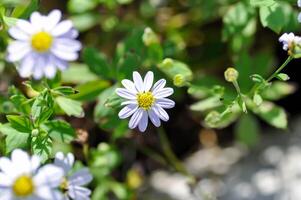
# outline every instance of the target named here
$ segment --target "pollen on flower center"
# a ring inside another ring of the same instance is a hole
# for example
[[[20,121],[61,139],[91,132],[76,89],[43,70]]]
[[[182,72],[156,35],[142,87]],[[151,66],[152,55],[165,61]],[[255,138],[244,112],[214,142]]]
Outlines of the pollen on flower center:
[[[155,101],[155,99],[152,93],[150,92],[145,92],[137,94],[137,98],[138,104],[139,107],[144,109],[145,110],[149,110]]]
[[[60,189],[64,192],[68,190],[68,186],[69,184],[67,179],[65,178],[64,177],[60,185]]]
[[[46,52],[51,47],[53,40],[52,36],[49,33],[45,32],[40,32],[33,35],[31,41],[31,45],[33,49],[39,52]]]
[[[12,188],[15,195],[19,197],[26,197],[31,195],[34,191],[35,186],[34,185],[32,178],[26,175],[21,175],[23,176],[18,177],[15,181]]]

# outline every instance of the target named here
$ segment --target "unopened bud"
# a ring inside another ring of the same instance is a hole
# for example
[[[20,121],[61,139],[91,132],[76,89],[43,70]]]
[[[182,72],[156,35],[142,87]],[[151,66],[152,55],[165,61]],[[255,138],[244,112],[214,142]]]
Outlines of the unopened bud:
[[[166,58],[162,61],[161,66],[163,68],[167,68],[165,69],[170,68],[173,66],[173,59],[169,58]]]
[[[142,38],[143,41],[146,46],[148,46],[152,44],[160,42],[159,41],[159,40],[157,36],[153,30],[151,28],[147,27],[148,28],[145,28]]]
[[[37,129],[33,129],[31,133],[32,136],[34,137],[38,136],[39,132],[39,130]]]
[[[224,73],[225,80],[229,82],[233,82],[236,81],[239,75],[238,71],[236,69],[232,68],[228,68]]]
[[[174,76],[173,79],[173,84],[178,87],[180,87],[184,85],[185,81],[184,76],[182,74],[178,74]]]

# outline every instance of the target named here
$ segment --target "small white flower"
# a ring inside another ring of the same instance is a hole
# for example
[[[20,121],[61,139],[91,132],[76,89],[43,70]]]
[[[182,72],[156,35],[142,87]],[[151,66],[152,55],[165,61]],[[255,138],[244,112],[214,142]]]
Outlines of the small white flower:
[[[297,3],[298,7],[300,7],[301,9],[301,0],[298,0]]]
[[[61,167],[64,171],[64,177],[62,182],[61,183],[60,187],[64,194],[64,200],[69,200],[70,198],[76,200],[89,200],[90,198],[91,192],[92,191],[82,186],[87,184],[92,181],[93,177],[92,176],[87,168],[82,169],[72,174],[69,173],[71,172],[74,162],[74,156],[72,153],[68,153],[66,158],[62,152],[58,152],[55,156],[55,159],[54,164],[57,166]]]
[[[283,48],[285,51],[289,50],[291,46],[296,45],[300,45],[301,43],[301,37],[293,35],[295,34],[293,33],[288,33],[290,34],[284,33],[279,39],[279,41],[283,44]]]
[[[132,129],[136,128],[137,126],[142,133],[146,130],[148,123],[148,117],[156,127],[160,127],[161,123],[160,119],[164,121],[168,121],[169,117],[167,113],[164,109],[169,109],[175,107],[175,102],[171,100],[166,98],[174,93],[173,89],[168,87],[164,88],[167,80],[161,79],[153,85],[154,73],[150,71],[148,71],[143,81],[138,72],[133,72],[133,78],[134,82],[126,79],[122,80],[122,85],[126,88],[117,88],[116,93],[121,97],[128,100],[121,104],[126,106],[119,112],[119,118],[124,119],[132,116],[129,122],[129,128]]]
[[[10,36],[15,39],[8,47],[8,53],[7,60],[10,62],[21,62],[18,70],[21,77],[28,77],[32,75],[36,79],[41,79],[44,75],[48,78],[52,78],[55,76],[57,69],[64,70],[68,67],[68,61],[75,61],[78,57],[78,52],[81,48],[81,43],[74,39],[78,36],[78,32],[73,27],[71,20],[64,20],[60,22],[62,14],[59,10],[54,10],[47,15],[42,15],[38,12],[33,12],[30,17],[30,21],[19,19],[15,25],[9,29]]]
[[[0,158],[0,199],[3,200],[61,200],[60,192],[55,189],[58,185],[59,186],[63,176],[63,170],[57,166],[51,165],[45,165],[39,169],[40,165],[40,161],[39,157],[35,156],[29,157],[28,153],[18,149],[13,151],[11,155],[11,159],[4,157]]]

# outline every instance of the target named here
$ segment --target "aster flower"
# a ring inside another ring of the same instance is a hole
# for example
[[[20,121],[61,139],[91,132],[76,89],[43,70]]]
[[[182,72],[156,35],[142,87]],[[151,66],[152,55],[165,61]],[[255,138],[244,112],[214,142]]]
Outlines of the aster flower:
[[[279,40],[283,45],[283,50],[287,51],[294,47],[296,45],[301,45],[301,37],[293,35],[295,34],[293,33],[288,33],[290,34],[284,33],[279,39]]]
[[[55,188],[58,187],[63,176],[63,170],[56,166],[52,165],[46,165],[40,168],[40,161],[39,157],[35,156],[30,157],[26,152],[17,149],[13,151],[11,155],[11,159],[4,157],[0,158],[0,199],[3,200],[60,200],[60,194]]]
[[[90,200],[91,190],[88,189],[83,186],[91,182],[93,178],[88,169],[86,168],[80,170],[74,173],[71,173],[72,168],[74,163],[74,156],[72,153],[68,153],[65,157],[62,152],[58,152],[55,156],[55,159],[54,164],[57,166],[61,167],[64,171],[64,177],[62,180],[60,187],[64,194],[63,195],[63,199],[66,200],[72,199],[77,200]]]
[[[127,118],[131,116],[129,123],[129,128],[132,129],[138,127],[141,132],[145,131],[148,125],[148,117],[151,121],[158,128],[161,124],[161,120],[168,121],[169,117],[167,113],[164,109],[169,109],[174,107],[175,102],[171,100],[166,98],[174,93],[173,89],[168,87],[164,88],[166,84],[166,80],[162,79],[158,80],[153,86],[154,73],[149,71],[143,80],[138,72],[133,72],[133,77],[134,83],[130,80],[124,79],[121,83],[126,88],[117,88],[116,92],[121,98],[127,99],[120,105],[126,105],[119,113],[119,118],[123,119]]]
[[[68,67],[68,61],[75,61],[78,57],[78,52],[81,48],[81,43],[74,39],[78,36],[78,32],[73,27],[71,20],[64,20],[60,22],[62,14],[59,10],[52,10],[47,16],[42,15],[38,12],[33,12],[30,17],[30,21],[19,19],[15,26],[11,27],[8,31],[11,37],[15,39],[8,47],[8,53],[7,60],[10,62],[18,62],[19,64],[18,71],[21,77],[28,77],[32,75],[35,79],[40,79],[44,76],[48,78],[52,78],[55,76],[57,69],[64,70]]]
[[[301,0],[298,0],[297,3],[298,7],[300,7],[301,9]]]

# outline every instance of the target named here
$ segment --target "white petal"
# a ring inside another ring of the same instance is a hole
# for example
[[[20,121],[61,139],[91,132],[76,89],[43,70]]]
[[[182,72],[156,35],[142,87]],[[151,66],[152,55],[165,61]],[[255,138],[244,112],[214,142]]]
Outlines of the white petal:
[[[138,105],[137,100],[127,100],[129,101],[125,101],[121,103],[122,106],[131,104]]]
[[[156,92],[153,92],[154,97],[158,99],[161,98],[167,97],[173,94],[174,91],[173,88],[164,88],[160,90],[156,90]]]
[[[59,186],[62,182],[64,174],[63,169],[61,169],[61,168],[51,164],[48,164],[39,169],[39,170],[37,174],[34,178],[34,181],[36,185],[47,186],[51,188],[53,188]]]
[[[25,151],[18,149],[17,149],[13,151],[11,155],[11,160],[13,164],[14,164],[18,171],[18,172],[26,174],[30,174],[32,173],[31,164],[31,160],[29,156]]]
[[[144,91],[146,91],[146,92],[150,90],[152,86],[153,82],[154,76],[153,72],[149,71],[149,73],[148,71],[144,79]]]
[[[31,199],[34,200],[63,200],[64,198],[64,196],[58,191],[45,186],[39,187],[39,186],[37,187],[35,192],[38,197]]]
[[[30,21],[31,23],[36,29],[41,30],[44,24],[44,19],[39,12],[36,11],[32,13],[30,17]]]
[[[57,37],[58,36],[62,35],[68,32],[73,26],[72,21],[70,20],[65,20],[61,22],[54,27],[51,32],[53,36]]]
[[[141,119],[138,125],[139,130],[142,132],[144,132],[146,130],[148,123],[148,115],[147,111],[143,111],[143,114]]]
[[[56,68],[52,63],[48,63],[44,68],[44,73],[45,77],[49,78],[50,79],[54,78],[56,74]]]
[[[34,58],[30,54],[26,56],[22,61],[20,66],[18,70],[20,76],[24,78],[26,78],[30,76],[32,75],[30,74],[32,74],[35,62]]]
[[[37,79],[38,80],[42,78],[44,74],[44,71],[43,70],[47,63],[46,61],[48,60],[47,56],[41,55],[40,55],[36,57],[36,59],[34,67],[33,74],[34,79]]]
[[[123,98],[128,99],[133,99],[133,100],[137,98],[135,94],[128,90],[123,88],[117,88],[116,90],[116,94]]]
[[[140,92],[143,92],[144,90],[144,84],[141,76],[138,72],[134,71],[133,74],[133,78],[136,89]]]
[[[155,113],[160,119],[164,121],[168,121],[169,119],[169,117],[166,111],[158,105],[155,105],[154,107],[153,105],[153,109]]]
[[[0,194],[1,200],[15,200],[12,193],[11,189],[4,188],[6,189],[0,189],[2,190]]]
[[[54,63],[57,68],[63,71],[67,69],[68,67],[68,62],[59,58],[55,57],[57,56],[51,55],[50,58],[51,62]]]
[[[8,32],[12,38],[13,37],[15,39],[24,41],[28,41],[30,38],[30,36],[18,28],[16,27],[11,27],[8,31]]]
[[[152,91],[153,93],[158,92],[156,91],[163,89],[166,84],[166,80],[165,79],[161,79],[157,81],[154,85],[152,89]]]
[[[33,155],[31,158],[31,168],[33,172],[37,172],[36,171],[39,167],[41,163],[41,160],[39,156]]]
[[[173,108],[175,106],[175,102],[169,99],[165,98],[160,98],[162,99],[157,99],[156,102],[156,104],[160,105],[162,108],[167,108],[165,109]]]
[[[73,186],[75,187],[69,187],[69,189],[68,193],[71,198],[75,200],[90,200],[89,196],[91,193],[92,192],[88,189],[83,187],[77,186]]]
[[[26,41],[20,41],[16,40],[18,41],[14,41],[10,43],[7,49],[7,50],[9,53],[13,53],[17,52],[22,51],[25,49],[30,48],[29,43]]]
[[[82,169],[74,173],[69,179],[69,184],[71,185],[75,185],[80,186],[85,185],[91,182],[93,178],[91,174],[87,168],[83,168],[85,169]]]
[[[77,30],[73,28],[66,33],[58,37],[63,38],[70,38],[74,39],[78,37],[79,34]]]
[[[53,48],[60,49],[58,50],[72,52],[78,51],[80,50],[82,46],[80,42],[79,41],[67,38],[58,38],[54,40]]]
[[[61,19],[62,14],[61,11],[60,11],[56,9],[52,11],[51,11],[46,18],[47,24],[47,26],[45,28],[46,31],[49,31],[53,29],[58,23]]]
[[[4,173],[10,176],[11,177],[15,177],[15,175],[17,172],[15,167],[11,161],[11,160],[5,157],[1,157],[3,158],[0,158],[0,170]]]
[[[136,128],[140,121],[142,117],[143,113],[143,109],[141,109],[139,108],[133,115],[130,120],[129,123],[129,128],[132,129]]]
[[[132,92],[132,93],[137,94],[138,92],[136,88],[134,83],[131,81],[127,79],[125,79],[121,81],[122,85],[127,89]]]
[[[76,52],[65,51],[58,48],[52,47],[51,50],[52,53],[57,57],[64,60],[69,61],[73,61],[77,59],[78,57],[78,53]]]
[[[130,116],[138,109],[138,105],[136,104],[137,105],[133,104],[128,104],[130,105],[125,106],[119,113],[118,115],[120,119],[124,119],[129,117]]]
[[[20,60],[25,57],[29,52],[30,54],[30,47],[28,46],[23,46],[25,47],[19,50],[20,51],[15,51],[8,54],[7,59],[10,62],[15,62]]]
[[[75,159],[73,154],[72,153],[68,153],[66,157],[65,156],[63,153],[64,152],[58,152],[57,154],[56,152],[54,163],[55,165],[61,167],[64,171],[66,175],[69,172],[73,166],[74,162]]]
[[[161,124],[160,118],[158,116],[153,110],[154,109],[149,109],[151,110],[148,110],[149,117],[152,123],[157,127],[159,127]]]
[[[301,13],[299,13],[298,16],[297,20],[298,18],[298,22],[300,22],[301,24]]]
[[[0,173],[0,190],[1,192],[1,188],[6,187],[8,187],[12,185],[13,184],[13,180],[8,174]]]
[[[19,19],[16,24],[17,27],[21,30],[29,35],[30,35],[34,34],[37,30],[32,24],[25,20],[21,19]]]
[[[297,3],[298,7],[301,7],[301,0],[298,0]]]

